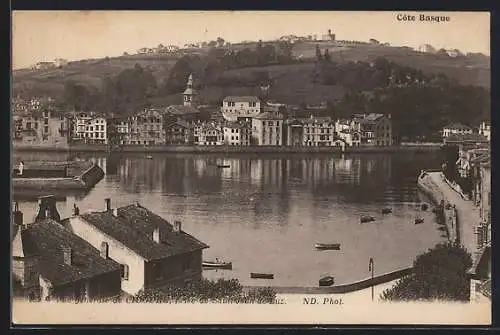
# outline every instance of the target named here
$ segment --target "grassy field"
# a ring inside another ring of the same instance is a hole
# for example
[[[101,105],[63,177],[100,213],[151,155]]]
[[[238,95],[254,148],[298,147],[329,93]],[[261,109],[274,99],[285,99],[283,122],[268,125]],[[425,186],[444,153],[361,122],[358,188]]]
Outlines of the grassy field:
[[[133,55],[111,58],[95,59],[71,62],[65,67],[61,69],[43,70],[34,71],[30,70],[16,70],[13,74],[13,86],[15,90],[22,87],[44,94],[56,96],[62,92],[65,82],[70,80],[83,84],[100,88],[102,77],[116,75],[126,68],[130,68],[137,64],[150,68],[159,82],[168,76],[177,59],[171,56],[153,56]],[[336,46],[328,42],[318,42],[321,50],[329,49],[332,59],[337,62],[356,61],[371,61],[379,57],[384,57],[400,64],[420,69],[426,73],[436,73],[441,72],[465,85],[477,85],[490,87],[490,67],[488,58],[482,59],[455,59],[447,57],[420,53],[408,48],[400,47],[388,47],[365,44],[354,47]],[[226,75],[236,75],[245,76],[252,72],[265,70],[269,72],[275,83],[270,94],[270,99],[291,103],[310,102],[316,102],[335,98],[343,94],[342,88],[338,87],[319,85],[314,85],[310,79],[315,65],[306,61],[315,57],[316,42],[303,42],[295,45],[292,52],[295,57],[300,57],[306,62],[288,65],[278,65],[256,68],[245,68],[226,71]],[[201,89],[200,95],[201,99],[208,102],[218,100],[227,95],[253,95],[258,94],[258,89],[253,87],[223,87],[213,86]],[[155,102],[180,103],[180,97],[175,95],[156,99]]]

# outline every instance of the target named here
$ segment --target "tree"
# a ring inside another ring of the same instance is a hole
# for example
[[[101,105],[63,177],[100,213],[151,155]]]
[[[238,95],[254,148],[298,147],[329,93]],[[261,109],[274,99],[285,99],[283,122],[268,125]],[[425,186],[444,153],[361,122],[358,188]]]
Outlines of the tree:
[[[194,302],[202,303],[213,302],[242,303],[274,303],[276,294],[271,288],[263,288],[250,290],[248,293],[243,292],[243,288],[237,279],[221,279],[214,281],[205,279],[193,282],[184,287],[176,287],[172,286],[162,290],[156,289],[142,290],[131,299],[131,302],[146,303]]]
[[[397,284],[393,287],[384,291],[381,296],[382,300],[391,301],[402,301],[433,300],[437,299],[447,301],[468,301],[470,292],[470,284],[467,272],[472,265],[472,260],[471,256],[464,247],[452,242],[439,244],[425,253],[418,256],[415,260],[413,266],[413,273],[399,280]]]
[[[176,62],[174,66],[171,71],[169,76],[163,87],[162,92],[166,94],[170,94],[182,92],[185,88],[189,76],[193,71],[190,62],[190,57],[184,56]]]

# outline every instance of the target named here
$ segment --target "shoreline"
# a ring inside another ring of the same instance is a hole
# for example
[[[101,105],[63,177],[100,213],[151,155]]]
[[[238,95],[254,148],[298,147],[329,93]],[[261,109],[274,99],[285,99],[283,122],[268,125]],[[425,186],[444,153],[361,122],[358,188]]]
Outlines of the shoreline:
[[[123,153],[184,153],[193,154],[212,153],[225,154],[229,153],[234,154],[257,154],[276,153],[299,154],[348,154],[371,153],[398,153],[402,152],[415,153],[426,153],[435,152],[441,150],[441,144],[434,145],[411,145],[360,147],[346,147],[344,151],[339,147],[303,147],[281,146],[249,146],[245,147],[215,146],[152,146],[148,147],[138,146],[127,146],[118,151],[110,151],[108,145],[78,145],[62,147],[36,146],[31,145],[27,146],[17,145],[13,145],[13,151],[22,152],[51,152],[82,153],[87,152],[112,153],[116,154]]]

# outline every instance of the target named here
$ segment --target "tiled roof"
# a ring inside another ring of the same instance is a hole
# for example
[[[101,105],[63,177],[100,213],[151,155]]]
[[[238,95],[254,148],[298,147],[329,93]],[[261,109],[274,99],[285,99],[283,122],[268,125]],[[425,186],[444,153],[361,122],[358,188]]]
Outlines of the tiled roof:
[[[169,128],[177,125],[182,127],[188,129],[192,128],[190,124],[184,120],[178,119],[179,120],[174,120],[165,122],[165,128]]]
[[[176,115],[196,114],[201,112],[198,109],[192,106],[176,105],[171,105],[166,108],[166,112]]]
[[[485,136],[475,133],[471,133],[473,134],[452,134],[446,137],[445,140],[447,143],[452,142],[479,142],[477,143],[484,142],[488,142],[487,138]]]
[[[145,208],[137,205],[129,205],[117,209],[118,215],[116,218],[111,212],[95,212],[81,215],[82,218],[107,235],[115,239],[131,250],[135,252],[146,260],[152,260],[159,259],[203,249],[209,246],[183,231],[177,233],[173,231],[173,226],[164,219]],[[160,229],[161,243],[157,243],[153,241],[152,236],[155,226]]]
[[[260,102],[260,100],[255,96],[228,96],[222,101],[231,102]]]
[[[61,285],[119,270],[121,265],[110,259],[105,259],[100,256],[100,252],[84,240],[53,220],[45,220],[33,224],[21,232],[24,252],[25,256],[36,256],[38,260],[37,265],[37,272],[48,280],[54,285]],[[72,265],[65,264],[63,256],[63,247],[67,247],[71,248],[72,254]]]
[[[465,129],[470,130],[471,128],[467,126],[460,123],[453,123],[443,127],[446,129]]]
[[[264,112],[252,117],[256,119],[267,120],[281,120],[284,118],[282,114],[281,113],[271,112]]]

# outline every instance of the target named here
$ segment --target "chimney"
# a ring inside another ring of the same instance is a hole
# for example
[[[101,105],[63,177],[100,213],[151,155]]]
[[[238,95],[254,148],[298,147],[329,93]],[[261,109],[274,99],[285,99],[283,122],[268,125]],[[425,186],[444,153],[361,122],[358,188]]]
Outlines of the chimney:
[[[60,220],[60,216],[56,207],[56,203],[53,195],[38,197],[38,209],[35,218],[34,222],[37,222],[41,220],[48,219],[52,219],[59,222]]]
[[[78,206],[77,207],[76,202],[73,207],[73,214],[74,216],[78,216],[80,212],[80,210]]]
[[[118,209],[116,208],[115,207],[112,211],[114,217],[118,217]]]
[[[160,243],[160,231],[159,227],[155,227],[155,228],[152,234],[152,238],[155,243]]]
[[[110,210],[111,212],[111,200],[110,198],[106,198],[105,201],[105,211],[109,212]]]
[[[23,214],[19,209],[18,201],[17,203],[16,201],[14,210],[12,214],[13,216],[13,221],[14,225],[21,226],[23,226]]]
[[[62,247],[63,257],[64,263],[68,265],[72,265],[72,251],[70,247],[64,246],[66,247]]]
[[[174,221],[174,232],[178,233],[181,232],[181,221]]]
[[[108,259],[108,255],[109,247],[107,242],[102,242],[101,245],[100,252],[100,256],[105,259]]]

